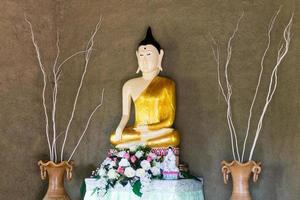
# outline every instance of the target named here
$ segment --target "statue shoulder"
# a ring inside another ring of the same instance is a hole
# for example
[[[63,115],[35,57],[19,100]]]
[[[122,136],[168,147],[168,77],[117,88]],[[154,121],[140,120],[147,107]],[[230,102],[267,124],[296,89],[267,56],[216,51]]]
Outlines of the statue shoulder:
[[[124,89],[130,89],[131,88],[138,83],[140,78],[133,78],[128,80],[124,83],[123,88]]]

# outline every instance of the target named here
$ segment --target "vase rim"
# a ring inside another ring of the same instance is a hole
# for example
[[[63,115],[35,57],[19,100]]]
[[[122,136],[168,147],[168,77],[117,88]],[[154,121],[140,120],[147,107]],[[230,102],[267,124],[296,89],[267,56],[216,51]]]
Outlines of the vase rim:
[[[56,163],[50,160],[51,161],[43,161],[42,160],[38,161],[38,163],[39,167],[40,165],[44,166],[48,166],[50,165],[55,167],[59,167],[66,166],[66,165],[70,167],[72,167],[74,165],[74,161],[72,160],[68,162],[69,161],[61,161],[60,163]]]
[[[239,160],[234,160],[230,162],[224,161],[224,160],[220,163],[222,163],[222,165],[232,166],[233,164],[237,164],[241,166],[244,166],[252,164],[250,163],[257,165],[261,165],[261,162],[259,162],[252,160],[246,162],[242,162],[244,163],[237,161]]]

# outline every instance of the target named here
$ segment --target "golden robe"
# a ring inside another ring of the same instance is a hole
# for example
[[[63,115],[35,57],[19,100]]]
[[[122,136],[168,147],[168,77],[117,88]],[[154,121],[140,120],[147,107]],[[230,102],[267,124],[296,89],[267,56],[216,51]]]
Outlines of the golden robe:
[[[135,122],[133,127],[126,127],[123,132],[121,141],[114,141],[114,133],[112,134],[111,139],[111,143],[114,145],[125,143],[138,141],[142,141],[141,133],[133,129],[139,126],[147,126],[149,131],[145,134],[150,134],[159,131],[166,131],[166,133],[150,139],[146,141],[146,145],[152,147],[168,147],[170,146],[175,147],[179,145],[180,141],[179,135],[177,131],[171,128],[173,124],[175,117],[175,112],[176,108],[175,101],[175,83],[171,80],[167,78],[156,76],[151,82],[148,86],[140,95],[134,102],[135,110]]]

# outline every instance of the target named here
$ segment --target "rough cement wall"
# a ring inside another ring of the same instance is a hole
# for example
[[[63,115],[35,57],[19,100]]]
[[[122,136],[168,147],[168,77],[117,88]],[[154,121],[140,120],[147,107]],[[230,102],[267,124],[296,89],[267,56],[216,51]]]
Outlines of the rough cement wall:
[[[55,41],[56,25],[55,13],[57,8],[56,1],[44,1],[28,0],[24,1],[10,0],[3,0],[0,4],[0,65],[1,72],[0,77],[0,151],[1,165],[0,170],[3,176],[0,182],[0,199],[6,200],[11,199],[41,199],[46,188],[40,180],[37,169],[37,160],[46,156],[47,148],[43,132],[44,127],[40,95],[41,95],[42,79],[32,45],[28,27],[24,19],[24,13],[32,21],[40,47],[42,50],[42,56],[45,57],[45,64],[50,65],[49,58],[53,56],[54,49],[50,48]]]
[[[299,80],[300,70],[298,66],[300,49],[299,28],[299,3],[295,1],[263,0],[224,1],[210,0],[187,1],[167,0],[145,0],[123,1],[119,0],[25,1],[4,0],[1,4],[0,23],[1,64],[0,93],[0,125],[1,129],[0,144],[2,164],[0,170],[3,174],[0,183],[0,199],[41,199],[47,185],[41,181],[36,163],[41,159],[47,159],[47,148],[44,133],[44,121],[41,103],[42,77],[38,67],[27,26],[23,19],[24,10],[34,25],[43,56],[48,66],[53,62],[55,54],[55,34],[58,29],[61,36],[62,59],[76,51],[84,48],[89,35],[101,14],[103,18],[102,30],[97,34],[95,47],[88,72],[78,104],[78,108],[71,130],[66,155],[71,151],[75,144],[91,109],[98,102],[102,87],[106,88],[104,108],[96,114],[87,134],[74,158],[76,165],[74,179],[67,186],[72,199],[79,199],[79,188],[82,181],[105,155],[110,146],[108,141],[110,132],[116,128],[121,116],[121,87],[126,80],[135,76],[137,64],[134,52],[139,41],[143,38],[147,26],[151,24],[155,36],[165,50],[164,69],[162,74],[175,80],[177,84],[177,113],[175,125],[182,135],[181,158],[190,165],[191,172],[205,178],[205,195],[208,200],[229,199],[231,188],[223,184],[220,169],[221,160],[231,160],[230,143],[225,117],[225,104],[218,89],[215,65],[210,47],[210,33],[221,42],[224,52],[226,39],[229,37],[241,12],[245,10],[245,16],[241,23],[240,30],[234,42],[232,61],[229,74],[233,84],[233,116],[241,139],[246,129],[247,116],[259,71],[259,62],[266,43],[266,28],[271,17],[281,4],[284,5],[272,37],[272,50],[267,58],[266,73],[263,77],[262,88],[255,111],[253,125],[254,129],[265,96],[268,77],[283,27],[287,21],[291,11],[295,9],[295,23],[293,29],[293,39],[290,51],[279,70],[279,86],[266,116],[261,136],[253,159],[263,161],[263,171],[260,181],[251,188],[255,200],[298,200],[300,195],[299,186],[300,157],[296,154],[300,153],[299,119],[300,106],[299,102],[300,92]],[[67,64],[64,69],[59,95],[58,110],[58,128],[63,131],[71,109],[76,87],[83,68],[83,57],[77,57]]]

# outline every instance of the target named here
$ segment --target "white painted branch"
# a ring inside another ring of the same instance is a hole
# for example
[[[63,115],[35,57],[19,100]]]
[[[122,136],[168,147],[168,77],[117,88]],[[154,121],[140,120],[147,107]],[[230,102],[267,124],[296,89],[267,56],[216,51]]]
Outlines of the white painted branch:
[[[227,119],[228,127],[230,132],[232,148],[234,160],[236,160],[235,152],[237,156],[238,161],[241,161],[239,151],[238,143],[238,139],[235,128],[232,118],[231,99],[232,93],[232,89],[229,81],[228,74],[228,68],[230,61],[232,53],[232,48],[231,43],[235,36],[239,28],[239,26],[240,22],[244,15],[244,11],[241,16],[239,18],[233,33],[229,39],[227,45],[227,55],[224,74],[225,74],[226,85],[227,89],[227,94],[225,94],[225,92],[220,80],[220,63],[219,48],[214,39],[213,40],[214,43],[216,47],[216,51],[213,47],[213,51],[215,59],[217,63],[218,69],[218,82],[223,95],[225,100],[227,104]],[[234,147],[235,144],[235,149]]]
[[[104,88],[102,91],[101,100],[100,104],[97,105],[94,109],[90,115],[88,119],[84,130],[81,135],[81,136],[78,141],[69,158],[68,161],[69,162],[72,158],[78,147],[82,140],[82,139],[86,133],[87,130],[89,126],[91,120],[95,112],[102,106],[103,102],[104,92]]]
[[[38,61],[40,69],[43,75],[43,90],[42,92],[43,106],[45,117],[46,127],[45,132],[49,149],[50,159],[51,160],[53,161],[53,153],[51,149],[51,146],[49,134],[49,120],[47,110],[46,102],[45,97],[45,93],[47,85],[47,75],[44,67],[42,63],[39,49],[38,45],[36,41],[32,26],[31,22],[24,16],[25,17],[25,21],[29,24],[31,33],[31,37],[33,45],[34,45]]]
[[[267,46],[263,54],[260,64],[261,68],[257,84],[254,96],[250,107],[248,120],[246,134],[244,140],[242,155],[242,157],[241,159],[243,163],[244,159],[244,158],[247,141],[251,124],[252,112],[256,99],[261,82],[262,74],[263,74],[265,58],[270,46],[271,42],[271,33],[273,29],[276,19],[281,9],[281,6],[279,9],[271,19],[268,28],[267,35],[268,39]]]
[[[219,87],[226,103],[227,105],[227,120],[230,133],[231,142],[232,152],[234,160],[236,160],[235,150],[234,146],[233,135],[232,128],[229,121],[229,115],[230,105],[228,105],[228,98],[230,98],[231,97],[230,90],[226,91],[228,92],[228,95],[225,94],[224,89],[221,82],[220,73],[220,53],[219,46],[212,36],[213,45],[214,43],[215,49],[212,45],[212,48],[215,60],[217,65],[217,69],[218,81]]]
[[[278,75],[277,76],[278,71],[278,67],[281,63],[283,59],[286,55],[289,49],[289,47],[291,39],[291,29],[293,21],[294,13],[293,13],[289,21],[284,30],[283,36],[284,40],[284,44],[283,45],[279,50],[278,52],[277,61],[273,69],[270,80],[268,93],[266,98],[266,102],[264,106],[263,110],[258,123],[254,140],[251,150],[249,158],[249,160],[252,160],[253,155],[257,142],[258,138],[260,134],[264,117],[267,109],[272,99],[277,87]]]
[[[221,83],[220,76],[220,49],[218,43],[214,40],[213,36],[212,38],[213,43],[216,47],[216,50],[212,45],[212,48],[215,60],[217,65],[217,69],[218,81],[219,87],[226,102],[227,102],[227,98],[225,94],[224,89]]]
[[[86,50],[85,59],[85,63],[84,70],[82,74],[79,86],[77,90],[77,91],[73,105],[73,107],[70,118],[67,125],[65,133],[64,139],[61,150],[61,161],[63,160],[63,156],[65,145],[69,131],[71,124],[73,120],[74,115],[76,108],[78,99],[82,86],[85,75],[86,74],[92,49],[93,49],[94,42],[94,38],[99,29],[100,29],[101,21],[101,16],[90,39],[87,45]]]
[[[53,95],[53,104],[52,115],[53,133],[53,141],[56,137],[56,121],[55,123],[56,113],[57,96],[58,92],[58,81],[59,81],[62,74],[62,66],[68,61],[72,58],[76,56],[86,52],[86,50],[82,51],[79,51],[73,54],[64,60],[58,65],[58,60],[60,52],[59,43],[59,35],[57,35],[57,44],[56,42],[57,50],[57,54],[53,67],[53,78],[54,82]],[[54,155],[54,159],[56,163],[57,161],[57,149],[56,145],[57,143],[52,142],[52,151]]]
[[[234,156],[234,160],[236,160],[236,155],[235,155],[237,151],[234,147],[234,135],[232,127],[230,120],[231,114],[231,108],[230,101],[229,101],[231,97],[232,93],[230,91],[227,96],[228,97],[227,104],[227,114],[226,114],[228,126],[230,132],[231,140],[232,149]]]
[[[56,71],[57,74],[61,72],[61,67],[69,60],[77,55],[88,52],[85,50],[81,51],[79,51],[73,54],[63,61],[61,63],[58,67]]]
[[[220,71],[220,49],[218,43],[213,39],[215,38],[211,37],[212,39],[213,44],[212,49],[217,66],[218,77],[218,81],[219,87],[226,103],[227,105],[227,111],[228,109],[228,101],[227,96],[231,97],[231,94],[227,95],[225,93],[223,86],[221,82]],[[231,147],[233,158],[235,161],[236,159],[234,145],[233,139],[233,135],[231,126],[230,126],[228,122],[228,126],[230,135]],[[228,111],[226,116],[227,118],[227,120],[229,120]]]
[[[56,145],[56,143],[58,139],[59,138],[63,135],[64,131],[63,131],[59,133],[56,137],[53,142],[54,144],[52,145]]]
[[[231,58],[232,52],[232,48],[231,43],[235,36],[239,28],[239,25],[241,20],[244,16],[244,11],[241,16],[239,18],[233,33],[229,39],[227,46],[227,57],[225,67],[225,77],[228,93],[228,94],[231,93],[232,95],[232,91],[228,76],[228,68]],[[229,125],[231,126],[235,141],[236,150],[238,159],[238,161],[242,161],[240,160],[240,156],[238,144],[238,139],[235,128],[232,118],[231,100],[231,98],[227,98],[228,100],[228,105],[229,109],[227,111],[229,112],[228,117]]]
[[[58,84],[58,76],[56,72],[56,67],[58,62],[59,54],[60,56],[59,38],[59,34],[57,31],[57,40],[56,45],[57,49],[57,53],[54,64],[53,65],[52,69],[54,84],[54,86],[52,94],[52,118],[53,134],[52,151],[54,155],[54,159],[56,163],[57,161],[57,154],[56,141],[55,143],[56,137],[56,106],[57,102]]]

